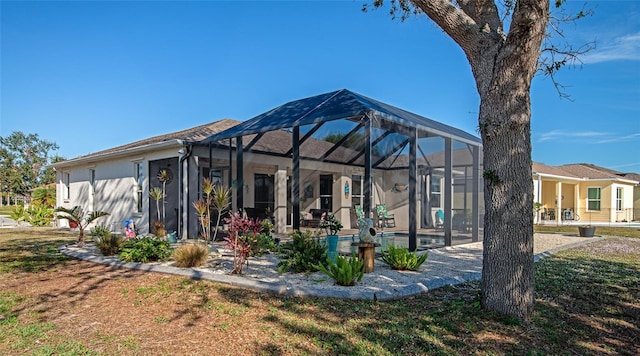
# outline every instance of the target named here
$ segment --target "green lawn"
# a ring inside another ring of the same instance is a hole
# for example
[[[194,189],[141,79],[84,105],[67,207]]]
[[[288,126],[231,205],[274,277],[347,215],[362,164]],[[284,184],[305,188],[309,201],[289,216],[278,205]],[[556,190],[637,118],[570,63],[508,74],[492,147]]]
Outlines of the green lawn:
[[[596,226],[596,235],[601,236],[610,236],[629,237],[640,238],[640,228],[622,227],[616,227]],[[534,232],[542,232],[561,233],[578,234],[578,226],[564,225],[558,226],[536,225],[534,227]]]
[[[521,321],[482,311],[479,302],[479,282],[439,289],[419,296],[386,302],[287,297],[250,291],[206,281],[195,281],[175,276],[162,276],[155,279],[120,276],[103,280],[88,276],[83,270],[75,271],[72,261],[56,252],[55,247],[75,237],[42,229],[38,232],[0,231],[0,286],[18,276],[36,291],[40,280],[52,279],[63,271],[78,277],[74,289],[87,283],[86,294],[80,304],[51,304],[57,297],[46,292],[36,299],[6,288],[0,292],[0,354],[69,355],[100,354],[173,354],[187,352],[222,354],[236,349],[238,354],[296,354],[397,355],[411,354],[432,355],[614,355],[637,355],[640,350],[639,326],[640,314],[640,240],[611,238],[562,252],[536,263],[536,309],[529,321]],[[83,333],[73,333],[72,328],[57,324],[71,317],[82,321],[95,308],[127,308],[123,317],[141,312],[144,318],[117,320],[96,318]],[[95,290],[120,282],[116,293],[132,302],[113,306]],[[125,338],[105,329],[113,323],[129,326]],[[177,333],[186,328],[187,332],[178,337],[166,336],[165,331]],[[171,305],[179,305],[180,315],[171,314]],[[155,337],[144,336],[147,329],[155,330]],[[48,319],[50,313],[62,315],[61,319]],[[171,343],[159,343],[164,338],[170,339]],[[58,313],[47,308],[64,309]],[[68,298],[76,298],[75,291]]]

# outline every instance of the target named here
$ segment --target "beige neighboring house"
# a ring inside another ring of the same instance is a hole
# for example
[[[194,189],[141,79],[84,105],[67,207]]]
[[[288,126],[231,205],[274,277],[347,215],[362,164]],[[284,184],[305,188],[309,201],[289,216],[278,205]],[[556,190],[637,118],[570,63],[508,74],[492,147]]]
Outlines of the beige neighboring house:
[[[537,223],[554,223],[559,224],[563,222],[579,221],[583,223],[604,223],[627,222],[638,220],[638,211],[640,197],[639,174],[627,174],[586,163],[550,166],[534,162],[533,167],[534,193],[534,202],[540,203],[540,208],[535,217]]]

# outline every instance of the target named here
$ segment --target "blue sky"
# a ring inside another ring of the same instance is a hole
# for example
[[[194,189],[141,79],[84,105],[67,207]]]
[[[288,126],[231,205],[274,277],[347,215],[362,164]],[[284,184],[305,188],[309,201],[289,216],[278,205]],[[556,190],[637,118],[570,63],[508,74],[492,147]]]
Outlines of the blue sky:
[[[58,153],[68,158],[225,118],[247,120],[287,101],[345,88],[476,134],[479,99],[467,61],[458,46],[423,15],[403,22],[393,21],[384,10],[362,13],[362,1],[261,1],[257,2],[73,1],[0,1],[0,137],[17,130],[37,134],[60,145]],[[562,70],[557,77],[573,100],[560,99],[550,80],[538,75],[532,85],[532,126],[533,160],[552,165],[585,162],[623,171],[640,172],[640,1],[597,1],[587,3],[596,14],[566,28],[565,37],[576,45],[595,40],[597,48],[584,58],[583,66]],[[584,2],[568,1],[569,8],[581,8]]]

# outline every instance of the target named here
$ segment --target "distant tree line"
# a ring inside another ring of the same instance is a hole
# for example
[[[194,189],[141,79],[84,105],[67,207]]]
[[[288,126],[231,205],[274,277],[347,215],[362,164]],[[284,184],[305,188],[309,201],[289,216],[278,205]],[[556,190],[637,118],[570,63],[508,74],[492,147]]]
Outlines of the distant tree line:
[[[30,197],[30,193],[34,188],[55,182],[55,171],[51,168],[46,168],[47,165],[64,160],[61,156],[51,153],[59,148],[58,144],[40,138],[38,134],[25,134],[20,131],[15,131],[5,137],[0,137],[0,190],[1,196],[0,203],[7,203],[19,196]]]

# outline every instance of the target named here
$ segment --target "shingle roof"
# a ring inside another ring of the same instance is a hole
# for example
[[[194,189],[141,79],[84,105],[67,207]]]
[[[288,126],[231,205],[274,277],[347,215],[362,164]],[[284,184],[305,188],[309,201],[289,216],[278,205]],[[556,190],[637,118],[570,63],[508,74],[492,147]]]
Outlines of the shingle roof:
[[[67,161],[85,161],[94,158],[98,158],[102,156],[137,148],[172,141],[182,140],[186,142],[197,142],[216,133],[221,132],[240,123],[240,121],[229,119],[224,119],[212,122],[183,130],[156,136],[137,141],[123,145],[84,155],[65,161],[54,164],[53,166],[64,166]]]
[[[558,176],[573,178],[582,178],[571,173],[561,168],[561,166],[551,166],[536,162],[533,162],[532,169],[534,173],[544,174]]]
[[[621,173],[616,171],[601,167],[592,164],[582,163],[576,164],[568,164],[559,166],[564,170],[574,175],[582,178],[595,179],[622,178]]]
[[[625,173],[587,163],[568,164],[557,166],[549,166],[541,163],[533,162],[533,173],[545,174],[564,177],[582,179],[624,179],[634,181],[640,181],[640,174],[630,173]]]

